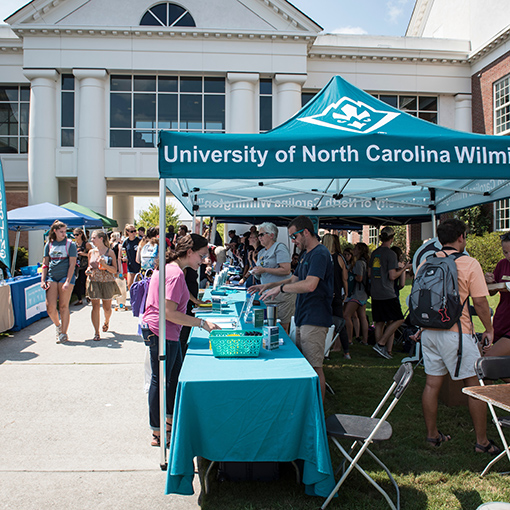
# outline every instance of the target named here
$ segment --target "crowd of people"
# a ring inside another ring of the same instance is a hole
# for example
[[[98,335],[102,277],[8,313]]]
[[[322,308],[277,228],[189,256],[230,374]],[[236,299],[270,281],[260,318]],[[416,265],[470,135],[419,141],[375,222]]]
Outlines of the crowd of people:
[[[390,360],[395,334],[405,321],[398,295],[412,266],[397,246],[392,246],[395,234],[391,227],[382,228],[380,235],[381,244],[370,253],[367,244],[360,242],[342,249],[339,236],[331,232],[319,237],[310,218],[302,215],[291,221],[287,228],[292,247],[292,254],[286,242],[279,241],[279,228],[269,221],[251,228],[241,236],[232,229],[224,246],[217,235],[211,244],[211,231],[206,227],[201,235],[189,233],[184,224],[176,232],[171,225],[166,234],[166,270],[165,295],[167,358],[167,410],[173,409],[177,380],[192,326],[209,331],[220,328],[213,322],[194,317],[193,306],[201,304],[198,290],[213,283],[215,275],[227,261],[239,270],[239,283],[245,285],[249,294],[257,293],[265,303],[277,305],[281,325],[288,334],[294,317],[296,345],[318,375],[323,399],[325,395],[324,359],[328,332],[333,324],[337,340],[330,349],[343,352],[345,359],[351,359],[349,347],[355,340],[368,346],[369,322],[366,307],[370,298],[375,337],[374,352]],[[68,240],[66,224],[56,221],[50,229],[42,266],[41,285],[46,291],[47,311],[56,328],[57,343],[68,342],[69,302],[74,289],[79,305],[85,297],[92,305],[91,318],[95,341],[100,341],[100,330],[109,331],[113,299],[120,291],[115,277],[124,276],[130,289],[137,274],[151,275],[142,322],[142,333],[150,352],[152,375],[149,393],[149,420],[154,447],[160,444],[158,343],[159,339],[159,229],[153,226],[146,231],[127,224],[122,237],[117,231],[108,236],[101,230],[92,231],[89,239],[82,229],[73,229],[74,241]],[[463,363],[460,372],[456,372],[459,333],[456,326],[449,330],[421,329],[416,336],[421,339],[426,378],[422,401],[427,434],[426,441],[436,448],[452,438],[437,429],[438,394],[446,373],[468,385],[477,385],[473,362],[481,355],[510,355],[510,294],[505,282],[510,281],[510,234],[501,237],[503,257],[492,273],[483,274],[479,263],[472,257],[456,258],[460,294],[463,301],[470,297],[486,331],[481,335],[483,348],[476,342],[468,307],[463,310],[462,321]],[[466,225],[455,219],[442,221],[437,230],[442,249],[438,255],[464,251],[466,243]],[[476,436],[475,452],[495,454],[501,450],[486,435],[486,406],[473,399],[468,400]],[[500,292],[500,302],[492,322],[487,300],[488,292],[487,284],[493,284],[491,294]],[[172,428],[172,415],[167,414],[167,430]],[[101,329],[100,311],[102,306],[104,318]]]

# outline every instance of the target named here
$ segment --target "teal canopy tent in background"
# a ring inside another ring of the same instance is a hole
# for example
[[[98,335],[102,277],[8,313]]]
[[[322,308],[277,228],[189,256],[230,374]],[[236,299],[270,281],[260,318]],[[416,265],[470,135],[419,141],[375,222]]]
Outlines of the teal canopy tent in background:
[[[510,143],[507,137],[480,135],[451,130],[419,119],[387,105],[337,76],[290,120],[269,132],[261,134],[210,134],[161,131],[159,143],[159,172],[167,187],[191,214],[203,216],[294,216],[302,214],[324,218],[365,218],[380,221],[419,218],[424,221],[433,215],[510,197]]]

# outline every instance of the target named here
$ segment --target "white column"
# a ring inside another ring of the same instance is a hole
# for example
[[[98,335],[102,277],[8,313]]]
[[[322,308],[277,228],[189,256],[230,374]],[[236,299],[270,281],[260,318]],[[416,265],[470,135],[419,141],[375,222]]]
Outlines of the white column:
[[[458,130],[468,132],[472,132],[472,96],[469,94],[456,94],[455,97],[455,129]]]
[[[122,194],[116,194],[118,195],[113,195],[112,200],[113,218],[118,222],[118,226],[117,230],[123,233],[125,225],[129,223],[134,225],[134,199],[132,195]]]
[[[79,99],[77,111],[77,141],[76,146],[78,151],[77,186],[77,199],[79,204],[86,206],[102,214],[106,214],[106,207],[107,189],[105,175],[106,122],[106,109],[105,102],[106,86],[106,71],[94,69],[76,69],[72,72],[79,82],[78,95]]]
[[[227,78],[230,86],[229,129],[230,133],[258,133],[258,118],[257,107],[258,103],[256,94],[259,81],[259,74],[237,73],[228,73]]]
[[[56,177],[57,120],[56,95],[56,82],[59,76],[56,70],[46,69],[28,69],[23,71],[25,76],[31,81],[29,121],[28,181],[28,204],[33,205],[44,202],[58,204],[58,181]],[[43,249],[43,237],[41,231],[29,232],[29,265],[42,261]]]
[[[301,107],[301,96],[302,86],[306,80],[306,75],[291,75],[277,74],[275,77],[274,82],[276,86],[275,103],[275,120],[274,125],[275,127],[290,119]]]

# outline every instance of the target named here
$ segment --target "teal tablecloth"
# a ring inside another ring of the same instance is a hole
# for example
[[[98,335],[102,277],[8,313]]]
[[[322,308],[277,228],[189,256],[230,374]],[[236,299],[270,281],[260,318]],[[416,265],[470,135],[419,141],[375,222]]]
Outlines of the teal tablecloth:
[[[280,327],[280,336],[286,342],[273,352],[262,349],[259,358],[215,358],[209,348],[208,333],[194,328],[190,337],[190,342],[179,379],[174,410],[173,427],[169,453],[166,493],[193,495],[194,457],[200,456],[213,461],[280,462],[303,460],[303,480],[307,494],[327,497],[335,485],[326,433],[319,381],[315,372]],[[244,293],[227,296],[230,301],[244,300]],[[214,322],[214,315],[210,313],[206,316]]]

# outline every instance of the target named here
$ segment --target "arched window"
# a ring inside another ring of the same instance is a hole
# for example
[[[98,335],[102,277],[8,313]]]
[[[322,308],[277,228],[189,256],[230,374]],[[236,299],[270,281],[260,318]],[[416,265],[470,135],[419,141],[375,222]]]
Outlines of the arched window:
[[[140,25],[153,26],[176,27],[195,27],[196,25],[194,20],[190,13],[184,8],[175,4],[167,2],[163,2],[155,5],[146,11],[141,20]]]

